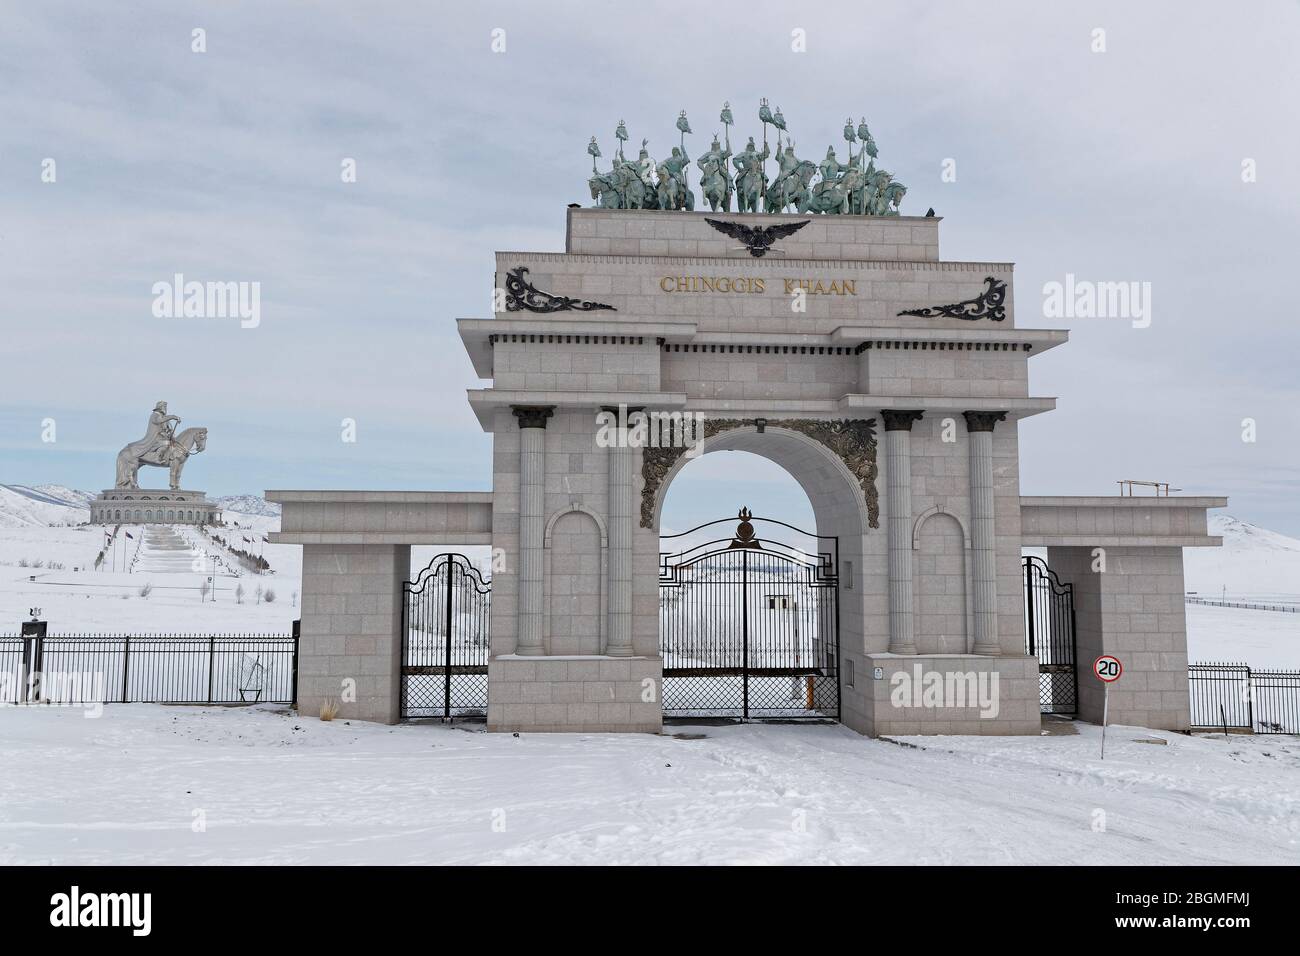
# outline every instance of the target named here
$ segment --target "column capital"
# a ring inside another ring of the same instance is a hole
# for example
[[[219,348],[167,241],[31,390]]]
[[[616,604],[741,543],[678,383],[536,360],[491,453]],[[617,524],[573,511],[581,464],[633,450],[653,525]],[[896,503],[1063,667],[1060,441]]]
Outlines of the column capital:
[[[914,422],[923,419],[923,410],[910,410],[882,409],[881,413],[885,431],[910,431]]]
[[[545,428],[547,419],[553,416],[555,406],[535,405],[512,405],[511,410],[518,420],[519,428]]]
[[[968,432],[992,432],[997,422],[1006,420],[1007,411],[970,411],[962,412],[966,420]]]

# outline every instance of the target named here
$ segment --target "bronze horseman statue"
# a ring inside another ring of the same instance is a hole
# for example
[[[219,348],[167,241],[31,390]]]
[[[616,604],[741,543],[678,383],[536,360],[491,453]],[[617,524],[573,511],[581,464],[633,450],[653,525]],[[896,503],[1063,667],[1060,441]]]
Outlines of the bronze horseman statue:
[[[907,189],[887,171],[874,166],[879,151],[863,118],[855,128],[850,118],[844,125],[844,137],[848,144],[848,160],[841,163],[832,144],[820,164],[798,158],[793,140],[787,136],[783,147],[781,134],[789,132],[781,108],[771,109],[764,98],[758,111],[763,133],[761,148],[752,135],[743,149],[734,155],[730,143],[730,126],[735,122],[728,102],[719,115],[725,131],[721,143],[715,133],[710,149],[696,160],[702,198],[712,211],[731,212],[734,194],[737,212],[897,216]],[[667,158],[657,164],[649,155],[645,138],[637,160],[625,160],[623,146],[629,132],[621,119],[615,132],[618,145],[609,172],[600,172],[595,162],[602,154],[594,135],[586,148],[594,164],[588,187],[597,207],[624,209],[694,210],[696,197],[686,175],[691,162],[684,139],[691,130],[684,109],[675,123],[682,136]],[[764,164],[774,156],[777,164],[776,174],[770,181]],[[767,142],[768,125],[776,130],[775,153]]]

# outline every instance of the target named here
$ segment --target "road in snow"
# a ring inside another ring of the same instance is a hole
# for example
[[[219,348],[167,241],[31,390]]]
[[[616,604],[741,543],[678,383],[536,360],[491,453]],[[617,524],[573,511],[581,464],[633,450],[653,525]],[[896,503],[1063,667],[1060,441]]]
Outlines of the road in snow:
[[[1196,738],[1111,727],[1105,762],[1098,760],[1098,729],[1080,725],[1081,736],[1013,738],[905,738],[923,750],[862,737],[838,725],[758,725],[670,729],[708,734],[702,741],[645,735],[499,735],[432,724],[391,727],[302,719],[268,707],[248,710],[109,705],[98,720],[71,709],[7,708],[0,717],[0,863],[211,863],[314,864],[407,863],[1012,863],[1079,864],[1300,863],[1300,743],[1294,738]],[[1167,740],[1166,746],[1135,743],[1139,736]]]

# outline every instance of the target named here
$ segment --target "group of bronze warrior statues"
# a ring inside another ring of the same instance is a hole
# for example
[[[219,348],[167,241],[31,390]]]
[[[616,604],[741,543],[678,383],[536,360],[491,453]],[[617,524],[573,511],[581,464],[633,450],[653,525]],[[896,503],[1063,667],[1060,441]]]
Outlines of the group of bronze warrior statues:
[[[759,149],[751,135],[743,151],[733,154],[727,130],[725,146],[714,136],[711,149],[697,159],[702,195],[713,211],[732,211],[732,194],[737,212],[785,212],[897,216],[906,188],[887,171],[874,167],[877,149],[864,120],[855,130],[850,119],[843,130],[849,145],[849,162],[839,163],[832,145],[820,165],[795,156],[793,141],[781,144],[782,119],[777,122],[776,175],[769,183],[764,162],[773,155],[765,140]],[[601,155],[594,136],[587,149],[593,160],[593,173],[589,181],[592,198],[599,207],[625,209],[694,210],[696,200],[688,181],[690,160],[685,147],[685,134],[690,131],[683,111],[677,122],[682,134],[682,145],[673,147],[671,155],[657,164],[649,156],[644,138],[638,159],[625,159],[622,146],[628,135],[621,121],[616,134],[620,144],[609,172],[599,173],[594,160]],[[729,110],[724,108],[724,124],[729,124]],[[774,120],[760,112],[765,124]],[[852,145],[862,143],[855,157]],[[735,166],[734,180],[727,162]]]

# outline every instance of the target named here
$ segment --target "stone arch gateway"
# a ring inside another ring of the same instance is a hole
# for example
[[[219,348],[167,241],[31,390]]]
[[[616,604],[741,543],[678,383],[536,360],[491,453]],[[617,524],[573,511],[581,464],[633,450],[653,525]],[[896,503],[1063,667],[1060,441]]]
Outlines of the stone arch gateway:
[[[1174,729],[1189,725],[1181,548],[1219,544],[1206,532],[1206,509],[1225,505],[1223,498],[1021,497],[1019,483],[1019,421],[1054,409],[1055,399],[1029,394],[1028,361],[1069,339],[1064,331],[1017,325],[1010,263],[941,260],[938,217],[707,214],[750,227],[801,223],[758,257],[692,212],[569,208],[564,252],[497,252],[494,283],[501,311],[489,318],[458,319],[459,334],[478,376],[491,384],[468,389],[469,404],[493,441],[491,491],[269,491],[284,510],[276,541],[304,546],[299,702],[310,713],[351,679],[357,699],[342,701],[342,717],[397,721],[402,663],[402,596],[412,545],[493,547],[487,721],[493,731],[660,731],[665,665],[659,634],[660,511],[666,490],[689,457],[722,449],[751,451],[782,465],[809,495],[818,535],[835,536],[840,621],[837,680],[841,721],[862,733],[1038,734],[1040,663],[1027,649],[1021,553],[1025,546],[1048,547],[1048,563],[1074,590],[1079,660],[1114,652],[1138,678],[1110,693],[1111,720]],[[1100,700],[1080,683],[1079,717],[1100,719]],[[1108,552],[1108,574],[1089,570],[1095,548]],[[1137,599],[1154,614],[1119,613]]]

